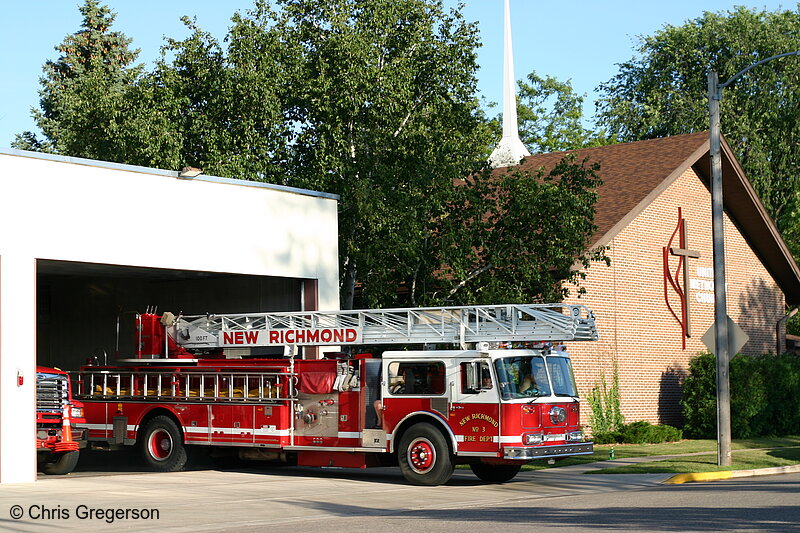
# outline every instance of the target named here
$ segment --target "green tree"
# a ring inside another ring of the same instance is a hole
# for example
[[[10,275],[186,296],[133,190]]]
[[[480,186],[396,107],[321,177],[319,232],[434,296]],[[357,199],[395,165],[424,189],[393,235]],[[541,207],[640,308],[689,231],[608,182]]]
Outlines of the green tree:
[[[534,172],[511,169],[501,169],[473,174],[461,189],[437,233],[445,267],[437,279],[439,300],[456,303],[481,303],[546,301],[560,301],[568,293],[570,284],[578,286],[585,274],[574,266],[578,264],[587,269],[590,261],[608,261],[604,246],[589,250],[590,240],[597,228],[594,223],[597,188],[603,183],[598,176],[599,166],[586,160],[576,161],[574,155],[568,155],[548,172],[542,169]]]
[[[294,136],[287,95],[297,90],[296,52],[282,41],[281,29],[276,26],[276,13],[264,2],[258,2],[247,14],[234,13],[224,49],[212,35],[198,27],[195,21],[184,16],[183,22],[192,33],[184,40],[168,39],[154,71],[143,77],[137,88],[140,100],[148,104],[135,114],[147,127],[131,128],[141,135],[159,134],[159,144],[164,145],[162,164],[171,169],[187,165],[201,167],[207,174],[284,184],[289,173],[287,152],[293,144]],[[158,152],[151,155],[157,162]],[[157,122],[166,116],[165,124]]]
[[[743,68],[773,55],[800,49],[800,10],[778,10],[771,12],[738,7],[731,11],[716,13],[707,12],[681,26],[666,26],[652,36],[640,38],[637,56],[620,65],[619,73],[600,87],[602,97],[598,104],[599,117],[612,134],[624,141],[630,141],[698,131],[708,129],[707,90],[707,75],[710,69],[718,71],[721,82],[727,80]],[[725,90],[721,106],[721,125],[724,134],[768,210],[786,236],[794,240],[794,252],[798,255],[799,222],[797,193],[800,187],[800,122],[797,117],[800,106],[800,60],[790,57],[760,65]]]
[[[124,92],[130,87],[141,71],[141,66],[133,65],[139,50],[129,50],[131,40],[121,33],[109,31],[117,15],[105,6],[99,6],[96,0],[88,0],[79,8],[83,18],[80,31],[66,37],[55,49],[61,54],[56,61],[48,61],[44,66],[44,75],[41,79],[40,108],[31,112],[44,137],[40,140],[32,131],[17,135],[13,146],[17,148],[45,151],[89,158],[108,159],[113,152],[111,148],[116,128],[115,117],[124,110]]]
[[[526,81],[520,80],[518,84],[517,108],[520,138],[532,153],[545,153],[570,150],[607,144],[610,142],[602,131],[595,131],[585,125],[583,106],[586,95],[579,95],[574,92],[570,81],[563,82],[548,75],[541,77],[535,71],[528,74]],[[499,134],[501,130],[500,116],[493,123]]]
[[[484,169],[493,139],[491,128],[476,99],[476,49],[480,45],[476,25],[463,20],[460,6],[445,13],[440,0],[257,0],[251,10],[235,14],[223,44],[185,17],[191,35],[181,41],[169,38],[153,71],[127,70],[114,87],[114,101],[97,109],[84,102],[73,107],[74,117],[55,113],[47,127],[75,141],[59,147],[61,153],[171,169],[191,165],[215,175],[307,188],[340,195],[339,236],[342,306],[384,306],[558,299],[562,294],[561,279],[577,280],[581,274],[571,268],[577,261],[588,262],[585,246],[592,231],[597,176],[583,163],[565,163],[549,174],[490,174]],[[94,79],[92,70],[76,71],[71,87]],[[88,131],[90,120],[99,120],[97,132]]]
[[[435,250],[430,249],[432,226],[442,215],[454,190],[453,182],[472,171],[475,161],[485,158],[490,139],[475,98],[477,67],[475,49],[479,46],[477,25],[465,22],[459,8],[445,13],[440,0],[280,0],[282,32],[289,46],[300,54],[300,68],[292,100],[297,132],[293,148],[291,184],[341,194],[340,246],[343,307],[353,305],[357,280],[361,288],[360,305],[417,303],[417,290],[408,291],[400,302],[396,297],[398,284],[418,288],[430,271],[438,267]]]

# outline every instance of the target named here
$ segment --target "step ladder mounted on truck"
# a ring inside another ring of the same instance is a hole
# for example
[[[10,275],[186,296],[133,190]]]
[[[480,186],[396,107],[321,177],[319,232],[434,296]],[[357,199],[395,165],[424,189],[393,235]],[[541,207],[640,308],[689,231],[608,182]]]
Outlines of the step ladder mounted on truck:
[[[192,451],[204,447],[215,456],[245,460],[277,460],[312,466],[356,467],[398,465],[408,482],[430,486],[447,482],[456,464],[467,464],[483,481],[500,482],[513,478],[524,463],[536,459],[554,459],[592,452],[592,444],[583,440],[578,399],[569,356],[561,343],[598,339],[594,315],[585,306],[560,304],[501,305],[317,312],[313,311],[208,315],[137,314],[134,356],[112,365],[86,365],[76,376],[77,397],[84,402],[88,439],[98,447],[137,445],[147,464],[160,471],[182,470]],[[378,358],[353,347],[379,347],[399,344],[405,349],[383,351]],[[316,356],[325,345],[337,351]]]

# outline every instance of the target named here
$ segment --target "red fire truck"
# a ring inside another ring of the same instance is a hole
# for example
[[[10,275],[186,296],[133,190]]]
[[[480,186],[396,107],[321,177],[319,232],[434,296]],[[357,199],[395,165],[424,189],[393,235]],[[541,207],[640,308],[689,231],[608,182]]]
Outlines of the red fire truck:
[[[247,460],[275,460],[310,466],[363,468],[396,464],[412,484],[435,485],[447,482],[456,464],[468,464],[480,479],[491,482],[510,481],[527,461],[592,453],[592,442],[585,442],[579,421],[579,401],[568,354],[558,342],[597,340],[594,316],[584,305],[538,304],[318,312],[298,312],[188,316],[148,313],[136,315],[137,348],[133,357],[113,366],[87,365],[76,375],[77,396],[84,402],[89,440],[98,446],[136,445],[150,467],[164,472],[183,469],[190,450],[203,446]],[[360,346],[404,345],[403,351],[383,351],[380,357],[354,351],[309,355],[322,346]],[[283,356],[267,358],[258,355],[267,347],[283,347]],[[409,350],[410,345],[421,345],[423,349]]]
[[[70,473],[78,463],[80,445],[85,445],[84,429],[75,426],[86,421],[83,418],[83,405],[72,398],[69,376],[66,372],[59,369],[37,366],[36,388],[37,461],[43,473],[60,475]]]

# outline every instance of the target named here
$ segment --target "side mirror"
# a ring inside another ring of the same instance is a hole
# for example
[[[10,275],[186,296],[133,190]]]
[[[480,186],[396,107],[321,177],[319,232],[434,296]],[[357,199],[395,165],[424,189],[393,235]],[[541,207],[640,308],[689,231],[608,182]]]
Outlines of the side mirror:
[[[465,391],[472,393],[479,393],[481,388],[480,377],[480,363],[476,362],[469,362],[464,365],[465,377]]]

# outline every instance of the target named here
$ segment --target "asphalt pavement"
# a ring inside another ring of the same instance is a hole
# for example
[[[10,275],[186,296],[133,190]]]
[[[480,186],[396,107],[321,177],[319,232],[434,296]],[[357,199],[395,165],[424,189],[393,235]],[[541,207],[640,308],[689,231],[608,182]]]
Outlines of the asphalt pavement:
[[[330,524],[352,517],[367,530],[373,529],[369,518],[393,517],[393,524],[402,531],[402,516],[421,516],[430,513],[458,518],[460,509],[524,508],[536,500],[564,496],[608,494],[609,501],[625,501],[624,494],[653,489],[673,477],[668,474],[583,475],[585,471],[598,470],[659,458],[648,457],[610,461],[520,473],[511,483],[487,485],[475,478],[469,470],[458,470],[447,485],[436,487],[417,487],[406,484],[397,468],[355,469],[333,469],[290,467],[268,467],[227,470],[205,468],[175,473],[152,473],[122,466],[116,471],[85,471],[63,476],[40,476],[36,483],[0,485],[0,529],[7,531],[86,531],[89,527],[125,531],[184,532],[249,530],[302,531],[314,524]]]

